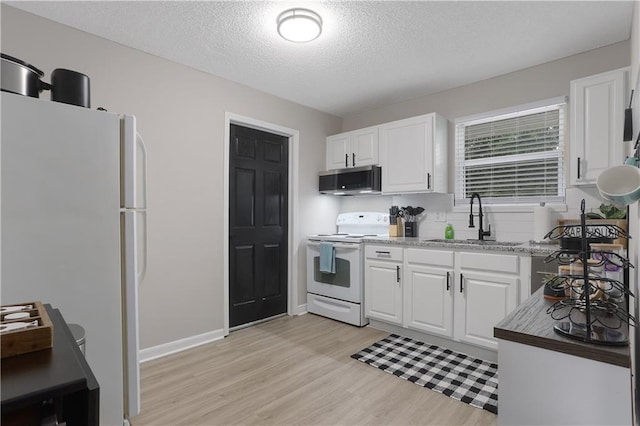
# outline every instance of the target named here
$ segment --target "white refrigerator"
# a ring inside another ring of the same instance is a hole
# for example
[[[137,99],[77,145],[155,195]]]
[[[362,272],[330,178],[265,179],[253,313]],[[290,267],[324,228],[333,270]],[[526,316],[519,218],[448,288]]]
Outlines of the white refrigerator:
[[[135,116],[126,116],[2,92],[0,105],[1,113],[1,202],[0,206],[1,260],[0,300],[2,304],[42,301],[58,308],[67,322],[80,324],[85,330],[87,360],[100,385],[100,425],[121,425],[140,410],[138,310],[138,289],[146,268],[146,152],[142,141],[137,134]]]

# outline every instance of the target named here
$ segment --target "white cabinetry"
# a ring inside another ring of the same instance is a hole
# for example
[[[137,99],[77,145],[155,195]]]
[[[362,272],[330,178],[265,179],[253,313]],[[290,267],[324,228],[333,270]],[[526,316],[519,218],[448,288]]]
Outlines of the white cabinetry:
[[[380,141],[380,164],[382,168],[382,194],[428,192],[447,193],[447,179],[447,125],[447,120],[435,113],[419,116],[384,124],[379,126]]]
[[[331,170],[373,165],[377,165],[379,156],[378,127],[376,126],[330,136],[326,140],[326,166],[327,170]]]
[[[570,86],[571,121],[570,132],[570,155],[571,185],[595,184],[597,178],[602,171],[610,167],[622,164],[624,160],[624,152],[623,135],[625,102],[628,102],[629,95],[626,88],[628,68],[624,68],[580,79],[571,81]]]
[[[497,340],[493,337],[495,325],[508,315],[520,303],[529,296],[530,256],[496,252],[456,251],[444,248],[418,248],[387,245],[365,245],[365,317],[497,351]]]
[[[454,336],[456,340],[495,350],[498,349],[497,339],[493,337],[493,329],[495,325],[509,314],[518,304],[521,275],[525,273],[521,268],[519,256],[503,254],[470,252],[458,252],[455,256],[457,286],[455,290],[454,315]]]
[[[454,252],[449,250],[439,250],[406,248],[405,252],[404,275],[404,326],[413,329],[447,337],[453,337],[453,301],[452,292],[453,280]]]
[[[365,292],[364,296],[366,317],[379,320],[398,325],[402,325],[402,284],[403,248],[386,245],[382,246],[372,246],[366,245],[365,250]]]

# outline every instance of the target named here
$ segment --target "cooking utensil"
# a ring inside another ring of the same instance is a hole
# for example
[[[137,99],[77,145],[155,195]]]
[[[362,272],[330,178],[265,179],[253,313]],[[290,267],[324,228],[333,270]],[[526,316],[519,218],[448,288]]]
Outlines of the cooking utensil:
[[[90,108],[90,80],[88,76],[78,72],[66,69],[54,69],[51,75],[51,100],[54,101],[83,107]]]
[[[415,222],[417,218],[417,216],[424,212],[424,208],[420,207],[416,207],[408,206],[400,209],[400,216],[402,216],[406,223],[407,222]]]
[[[631,141],[633,137],[632,109],[632,103],[634,92],[632,89],[630,98],[629,107],[625,109],[624,130],[623,137],[623,141]]]
[[[0,76],[1,74],[0,89],[3,91],[14,93],[26,96],[38,98],[41,91],[51,89],[51,85],[40,80],[45,75],[42,71],[35,67],[21,60],[2,53],[1,56],[1,63]]]

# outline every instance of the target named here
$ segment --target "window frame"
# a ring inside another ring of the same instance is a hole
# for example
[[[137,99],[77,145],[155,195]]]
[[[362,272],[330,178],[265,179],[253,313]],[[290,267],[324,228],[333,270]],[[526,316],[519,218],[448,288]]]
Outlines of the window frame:
[[[549,158],[558,158],[558,190],[555,196],[511,197],[483,197],[483,206],[504,207],[499,210],[508,211],[512,208],[515,212],[524,209],[530,209],[542,202],[562,208],[566,201],[566,164],[567,160],[566,153],[568,125],[567,119],[568,105],[568,100],[567,96],[561,96],[474,115],[457,118],[454,122],[454,206],[468,206],[469,198],[461,198],[461,191],[465,191],[463,179],[465,175],[464,167],[491,164],[504,164],[518,160],[531,160]],[[501,156],[496,161],[495,157],[467,160],[460,164],[464,154],[462,150],[465,146],[464,135],[460,135],[460,130],[464,130],[464,126],[468,126],[519,117],[524,117],[541,112],[555,109],[559,110],[559,137],[557,150],[536,153],[516,154]]]

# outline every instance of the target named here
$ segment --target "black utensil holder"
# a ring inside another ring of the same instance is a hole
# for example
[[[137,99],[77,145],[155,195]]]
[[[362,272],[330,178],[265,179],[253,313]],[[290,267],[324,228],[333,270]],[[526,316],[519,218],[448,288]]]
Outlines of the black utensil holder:
[[[404,225],[404,236],[407,237],[417,237],[418,233],[417,222],[405,222]]]

